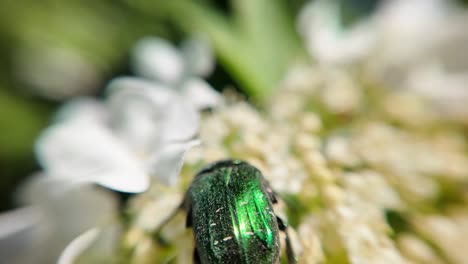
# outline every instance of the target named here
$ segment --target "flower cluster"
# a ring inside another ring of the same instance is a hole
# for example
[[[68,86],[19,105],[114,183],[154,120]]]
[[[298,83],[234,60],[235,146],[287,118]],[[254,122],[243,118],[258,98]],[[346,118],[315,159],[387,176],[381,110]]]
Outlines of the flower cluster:
[[[188,149],[198,144],[199,111],[206,108],[213,108],[221,103],[221,97],[204,81],[199,76],[208,75],[212,68],[212,60],[209,47],[201,40],[191,40],[183,44],[181,53],[162,38],[145,38],[137,44],[134,55],[134,67],[139,77],[120,77],[111,81],[106,88],[104,99],[84,98],[75,99],[65,104],[58,112],[53,123],[38,138],[36,146],[37,156],[43,171],[31,179],[20,195],[21,203],[26,207],[5,215],[5,229],[14,227],[18,228],[5,234],[5,243],[29,243],[30,251],[26,254],[10,253],[8,258],[2,253],[2,259],[9,259],[11,263],[50,263],[70,243],[63,253],[58,263],[72,263],[79,251],[83,251],[112,225],[118,226],[118,216],[115,198],[103,190],[108,189],[123,193],[139,193],[148,190],[152,182],[159,182],[170,185],[176,185],[185,154]],[[44,249],[44,241],[53,241],[49,249]],[[94,183],[105,188],[96,189]],[[114,234],[118,228],[112,228]]]
[[[359,21],[347,27],[340,24],[340,9],[335,1],[313,1],[304,8],[300,15],[298,26],[299,31],[304,38],[306,46],[311,55],[318,61],[319,65],[327,67],[344,66],[358,66],[365,69],[366,78],[384,81],[385,85],[389,87],[407,89],[416,92],[431,103],[447,119],[455,119],[461,122],[466,122],[468,109],[466,102],[468,98],[468,90],[465,85],[468,74],[467,57],[462,53],[468,36],[465,29],[467,21],[467,11],[452,1],[440,0],[397,0],[395,1],[384,1],[370,17]]]
[[[310,54],[306,63],[292,66],[267,103],[259,109],[238,98],[223,99],[198,77],[207,75],[213,67],[209,49],[197,42],[183,43],[180,53],[162,39],[150,38],[138,42],[133,58],[134,68],[141,77],[120,77],[109,83],[104,100],[85,98],[66,104],[58,113],[55,122],[38,138],[37,153],[44,171],[23,188],[22,204],[31,205],[2,216],[0,222],[9,223],[10,230],[0,229],[1,238],[8,238],[11,245],[28,241],[35,262],[46,262],[60,255],[59,263],[102,263],[102,260],[133,263],[190,263],[193,257],[193,237],[184,228],[184,217],[175,216],[162,230],[158,228],[180,203],[188,182],[203,164],[226,158],[240,158],[257,166],[284,200],[274,212],[288,214],[293,245],[301,263],[465,263],[468,258],[468,197],[466,187],[468,183],[468,118],[466,78],[468,73],[462,47],[466,36],[467,11],[455,8],[452,2],[437,0],[398,0],[384,2],[372,16],[347,27],[338,27],[339,15],[335,1],[312,1],[302,10],[298,26]],[[121,224],[115,199],[103,189],[139,194],[126,205],[126,225]],[[17,252],[11,249],[6,255],[14,263],[27,263],[32,260],[17,259]],[[199,110],[224,105],[200,114]],[[164,242],[154,239],[155,230]],[[73,226],[71,218],[81,219]],[[174,240],[177,247],[168,246]],[[38,251],[45,246],[51,249]]]
[[[203,116],[200,129],[200,140],[204,143],[188,152],[183,177],[189,178],[195,174],[199,165],[225,158],[242,158],[260,168],[275,190],[293,199],[289,215],[290,221],[297,233],[299,263],[464,263],[466,258],[468,210],[468,202],[465,187],[468,183],[468,159],[466,129],[468,109],[459,101],[466,89],[459,80],[467,71],[450,66],[457,64],[444,48],[436,49],[431,45],[461,45],[460,39],[466,34],[458,25],[463,22],[460,11],[441,1],[415,1],[393,1],[382,6],[374,16],[339,34],[324,24],[312,24],[330,17],[322,10],[310,13],[315,8],[321,8],[334,1],[315,1],[305,9],[299,25],[313,58],[318,62],[292,67],[265,109],[259,110],[241,100]],[[124,244],[135,251],[132,261],[172,261],[183,263],[189,259],[192,250],[190,236],[174,226],[164,236],[176,240],[178,247],[169,252],[146,236],[162,221],[156,211],[175,206],[158,202],[158,194],[148,191],[133,207],[138,216],[124,238]],[[408,42],[398,44],[403,38],[391,32],[404,32],[397,23],[402,20],[397,15],[410,17],[416,14],[427,20],[420,22],[404,35]],[[446,23],[452,25],[450,36],[433,34],[433,28],[445,28]],[[424,70],[427,76],[416,79]],[[178,226],[183,226],[183,219],[179,219]],[[422,44],[421,35],[427,37]],[[459,71],[460,75],[449,71]]]

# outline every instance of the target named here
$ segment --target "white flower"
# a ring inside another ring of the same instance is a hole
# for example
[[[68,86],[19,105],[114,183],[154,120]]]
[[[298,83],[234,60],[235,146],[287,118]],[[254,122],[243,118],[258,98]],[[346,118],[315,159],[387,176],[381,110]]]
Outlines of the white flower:
[[[440,65],[425,65],[412,71],[405,82],[405,88],[415,92],[425,98],[435,106],[442,114],[445,117],[466,123],[468,119],[468,104],[466,103],[468,100],[468,69],[464,72],[451,72]]]
[[[4,263],[21,264],[39,264],[54,263],[66,246],[77,236],[91,229],[98,230],[116,221],[117,205],[113,197],[103,189],[99,189],[87,186],[65,190],[61,183],[43,175],[33,177],[22,190],[21,195],[23,207],[0,215],[0,257]]]
[[[199,142],[196,138],[199,120],[198,110],[208,107],[213,107],[220,103],[220,96],[203,80],[194,74],[207,74],[211,69],[210,59],[208,50],[197,42],[188,42],[185,46],[184,53],[180,53],[162,39],[148,38],[141,41],[135,49],[135,68],[144,76],[153,78],[122,77],[117,78],[108,85],[107,96],[103,102],[92,99],[79,99],[66,104],[57,116],[57,122],[47,129],[39,139],[36,148],[39,160],[47,175],[54,178],[61,179],[68,183],[88,183],[93,182],[114,190],[133,193],[145,191],[150,185],[150,175],[168,184],[174,184],[182,166],[185,151]]]
[[[101,230],[97,228],[92,228],[80,235],[76,238],[70,243],[68,245],[62,252],[58,259],[57,264],[71,264],[75,262],[75,260],[79,258],[82,253],[88,249],[99,236]]]
[[[194,108],[188,108],[176,101],[156,102],[151,100],[158,93],[157,89],[151,90],[145,90],[140,87],[131,87],[132,92],[127,89],[117,91],[109,98],[107,106],[93,99],[81,99],[65,105],[59,114],[60,120],[44,131],[36,144],[38,158],[48,176],[58,179],[62,179],[64,183],[87,183],[94,182],[111,189],[124,192],[141,192],[146,190],[150,183],[150,175],[154,176],[167,183],[175,182],[181,167],[185,151],[197,142],[194,138],[198,128],[198,117]],[[144,103],[138,104],[139,101],[147,101]],[[125,95],[122,93],[134,93]]]
[[[375,38],[374,25],[369,21],[360,21],[346,30],[341,23],[339,5],[336,1],[326,1],[314,1],[305,6],[300,14],[298,26],[299,31],[304,38],[307,49],[313,58],[318,60],[319,63],[328,64],[333,64],[350,63],[363,58],[369,54],[370,48],[374,46]]]
[[[105,99],[80,98],[67,103],[60,109],[53,124],[42,133],[37,141],[36,150],[43,172],[31,180],[22,191],[22,208],[0,215],[0,258],[4,261],[15,264],[52,263],[58,260],[59,264],[73,263],[85,253],[111,256],[118,233],[116,201],[103,190],[88,184],[92,182],[117,191],[134,193],[144,191],[149,187],[151,175],[166,183],[175,183],[181,168],[186,150],[198,143],[197,137],[199,121],[198,110],[217,105],[220,101],[219,95],[204,81],[189,74],[207,74],[211,70],[210,57],[205,57],[208,50],[192,41],[185,45],[185,59],[163,40],[160,44],[152,41],[138,44],[136,55],[140,56],[138,69],[143,75],[150,74],[154,80],[128,77],[117,78],[108,85]]]
[[[376,56],[371,60],[378,60],[377,64],[398,64],[402,66],[413,62],[417,60],[426,59],[429,54],[445,45],[455,41],[462,45],[466,35],[466,14],[455,7],[452,1],[440,0],[400,0],[384,1],[372,15],[346,28],[341,23],[339,1],[322,1],[312,1],[304,7],[300,14],[298,22],[298,30],[303,35],[305,43],[312,57],[323,63],[352,63],[364,58],[369,59],[370,56]]]
[[[464,121],[468,115],[468,108],[466,103],[468,96],[466,81],[468,77],[468,62],[465,50],[468,34],[466,27],[468,15],[466,9],[456,7],[454,1],[436,0],[395,0],[383,5],[376,16],[376,22],[379,28],[379,49],[376,49],[370,68],[386,82],[391,86],[405,88],[428,99],[444,118]]]
[[[197,76],[207,76],[213,70],[213,61],[210,48],[204,40],[196,39],[192,39],[182,44],[182,52],[180,52],[164,39],[153,37],[147,37],[138,42],[135,49],[134,56],[134,68],[139,75],[168,86],[179,92],[181,96],[192,102],[197,109],[212,107],[221,104],[221,97],[211,86]]]
[[[410,63],[416,59],[420,59],[427,55],[428,51],[449,35],[454,30],[465,30],[461,25],[455,25],[454,22],[458,20],[459,12],[455,10],[450,1],[442,0],[395,0],[385,2],[377,12],[375,22],[378,26],[379,44],[383,50],[378,50],[376,56],[381,56],[388,62],[403,64]]]
[[[444,118],[455,120],[465,120],[468,115],[468,108],[466,102],[468,96],[466,82],[468,78],[468,67],[465,49],[468,32],[466,28],[468,14],[465,9],[457,7],[454,1],[438,0],[394,0],[383,2],[372,16],[362,20],[346,29],[341,26],[341,22],[338,1],[313,1],[304,7],[300,15],[298,23],[299,30],[312,57],[320,63],[329,66],[337,66],[358,62],[368,75],[390,87],[405,88],[425,97],[431,102]]]

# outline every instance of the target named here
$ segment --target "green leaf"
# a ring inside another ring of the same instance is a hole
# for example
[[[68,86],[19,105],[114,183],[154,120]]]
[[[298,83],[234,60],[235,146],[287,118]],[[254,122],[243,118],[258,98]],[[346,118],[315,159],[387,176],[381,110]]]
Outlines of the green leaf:
[[[32,151],[35,139],[41,130],[43,128],[47,125],[47,121],[50,111],[42,105],[12,94],[0,88],[0,160],[7,160],[12,161],[23,158],[30,155]]]
[[[208,5],[193,1],[181,1],[174,5],[171,14],[172,19],[188,31],[200,31],[210,37],[221,62],[239,82],[247,93],[260,102],[265,100],[272,93],[284,74],[286,69],[296,57],[302,54],[304,50],[295,31],[294,23],[292,17],[288,14],[287,9],[282,1],[260,0],[239,0],[233,2],[233,17],[227,17]]]

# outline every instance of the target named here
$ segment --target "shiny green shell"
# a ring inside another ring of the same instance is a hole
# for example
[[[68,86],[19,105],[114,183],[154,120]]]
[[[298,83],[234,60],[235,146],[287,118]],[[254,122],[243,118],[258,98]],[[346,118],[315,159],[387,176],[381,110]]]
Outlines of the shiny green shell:
[[[274,197],[272,192],[259,170],[245,162],[228,160],[219,162],[203,170],[196,176],[189,189],[185,201],[188,212],[188,225],[193,227],[195,238],[195,245],[201,263],[239,263],[266,264],[279,263],[279,232],[277,220],[272,208]]]

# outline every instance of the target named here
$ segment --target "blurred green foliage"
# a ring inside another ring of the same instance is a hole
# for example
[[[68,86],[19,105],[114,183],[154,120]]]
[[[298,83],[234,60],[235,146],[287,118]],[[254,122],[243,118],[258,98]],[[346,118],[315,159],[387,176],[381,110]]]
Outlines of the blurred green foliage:
[[[10,194],[14,186],[38,166],[34,162],[32,150],[34,140],[42,128],[46,125],[48,113],[50,112],[50,107],[34,100],[16,95],[8,91],[3,84],[0,84],[0,181],[0,210],[8,207],[11,203],[11,198]]]
[[[252,1],[248,0],[233,1],[233,11],[230,17],[226,17],[214,9],[194,4],[190,7],[189,14],[194,23],[199,26],[199,30],[209,35],[221,61],[241,83],[246,92],[257,100],[262,101],[269,96],[287,68],[303,51],[301,44],[295,30],[293,16],[288,11],[283,2],[263,0]]]
[[[261,103],[268,97],[290,63],[300,58],[304,51],[295,29],[295,17],[306,0],[243,0],[229,1],[199,0],[195,1],[183,0],[170,1],[158,0],[103,0],[99,1],[85,0],[77,1],[45,0],[41,1],[27,0],[5,0],[0,3],[0,193],[6,198],[16,183],[37,169],[33,153],[34,140],[43,128],[47,126],[50,116],[64,99],[44,96],[44,92],[39,89],[38,79],[47,85],[48,81],[62,89],[82,89],[82,93],[99,96],[108,79],[120,74],[129,74],[128,58],[131,47],[139,37],[150,35],[158,35],[176,42],[191,34],[202,34],[210,39],[216,52],[219,65],[212,78],[221,90],[227,84],[233,83],[256,103]],[[58,64],[53,57],[56,50],[59,55],[71,55]],[[84,66],[93,76],[77,74]],[[10,202],[3,198],[0,210],[5,208]],[[66,79],[77,76],[84,79]],[[73,63],[84,63],[79,67]],[[368,0],[355,2],[372,2]]]
[[[243,0],[231,1],[229,5],[215,5],[209,1],[191,1],[187,0],[171,1],[158,1],[138,0],[131,2],[134,7],[145,12],[164,16],[183,31],[189,34],[201,34],[207,36],[211,40],[220,62],[239,83],[244,91],[255,100],[261,103],[270,95],[275,85],[282,77],[286,68],[304,52],[295,29],[294,8],[300,5],[298,1],[286,2],[288,1],[250,0]]]
[[[18,66],[18,58],[21,58],[43,73],[47,73],[51,76],[39,76],[43,79],[53,80],[66,70],[73,76],[74,65],[67,65],[63,71],[54,72],[55,68],[48,69],[47,62],[40,60],[46,58],[51,50],[64,50],[85,61],[91,70],[95,72],[96,82],[86,82],[73,84],[69,86],[91,85],[94,87],[83,87],[93,95],[99,94],[106,81],[119,72],[125,71],[128,54],[132,45],[139,37],[150,34],[169,36],[171,31],[158,17],[145,15],[127,5],[126,1],[67,1],[53,0],[35,1],[31,0],[19,1],[6,0],[0,2],[0,174],[0,211],[10,206],[10,194],[19,181],[25,178],[38,168],[34,158],[33,149],[34,140],[43,128],[47,126],[50,116],[62,100],[55,100],[39,96],[33,84],[21,78],[22,68]],[[39,58],[30,55],[39,54]]]

